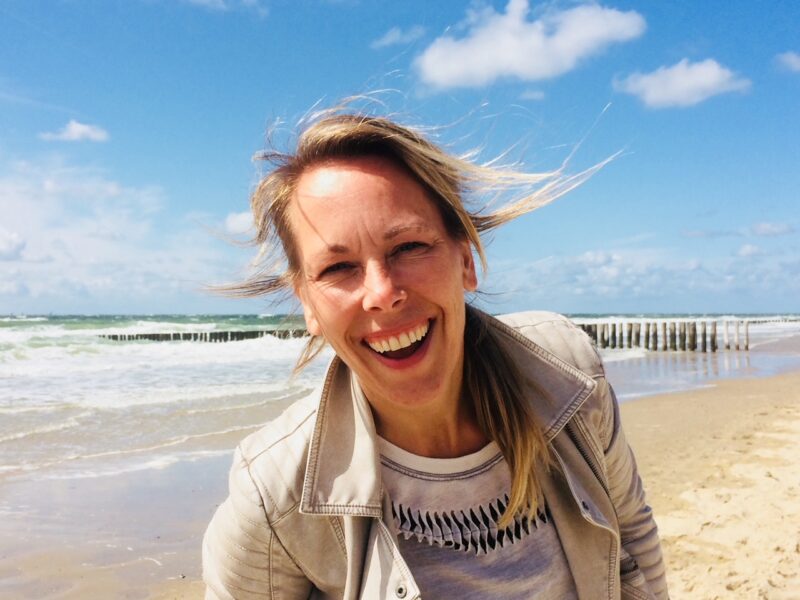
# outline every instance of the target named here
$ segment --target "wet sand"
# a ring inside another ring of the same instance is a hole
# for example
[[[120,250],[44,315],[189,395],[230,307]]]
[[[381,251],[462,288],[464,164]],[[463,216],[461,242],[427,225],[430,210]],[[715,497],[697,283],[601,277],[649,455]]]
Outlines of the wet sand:
[[[629,440],[634,449],[662,533],[672,599],[755,598],[800,599],[800,440],[800,373],[794,372],[767,378],[724,380],[710,388],[640,399],[622,404],[623,419]],[[0,489],[0,597],[80,599],[93,598],[202,598],[203,589],[200,579],[200,543],[206,523],[225,494],[229,457],[219,457],[152,470],[92,479],[10,482]]]

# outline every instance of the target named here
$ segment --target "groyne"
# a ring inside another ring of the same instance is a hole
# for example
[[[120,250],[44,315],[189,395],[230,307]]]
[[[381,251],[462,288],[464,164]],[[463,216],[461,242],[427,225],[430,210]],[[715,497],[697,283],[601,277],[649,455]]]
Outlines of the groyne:
[[[790,319],[677,319],[673,318],[651,319],[639,317],[627,319],[623,318],[582,320],[578,318],[572,320],[584,331],[598,348],[609,349],[641,348],[654,351],[675,351],[716,352],[721,349],[748,351],[750,346],[749,327],[754,324],[775,323]],[[187,341],[217,343],[238,341],[273,336],[282,339],[304,337],[308,335],[306,328],[289,328],[249,330],[199,331],[106,334],[98,336],[115,341]]]
[[[712,319],[646,319],[638,318],[634,320],[619,319],[591,322],[576,321],[576,325],[584,331],[598,348],[607,349],[641,348],[653,351],[675,351],[716,352],[720,349],[749,351],[750,343],[749,329],[751,324],[779,322],[773,319],[720,320]]]
[[[137,341],[141,340],[162,342],[167,341],[187,341],[217,343],[239,341],[264,337],[268,335],[283,339],[303,337],[308,335],[306,330],[301,328],[293,329],[247,330],[242,331],[236,330],[221,331],[213,330],[209,331],[142,333],[104,334],[99,337],[116,341]]]

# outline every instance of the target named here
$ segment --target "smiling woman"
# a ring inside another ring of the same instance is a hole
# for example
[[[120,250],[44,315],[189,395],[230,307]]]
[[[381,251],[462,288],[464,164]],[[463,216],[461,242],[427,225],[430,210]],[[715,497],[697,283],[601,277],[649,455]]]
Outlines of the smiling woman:
[[[495,319],[466,304],[465,295],[478,287],[474,254],[486,266],[480,234],[558,197],[589,175],[528,174],[479,166],[445,153],[415,131],[383,118],[332,112],[302,130],[295,153],[266,155],[276,165],[253,193],[252,205],[264,262],[260,271],[231,292],[254,296],[292,289],[301,303],[312,340],[297,364],[300,369],[327,342],[337,353],[318,392],[239,444],[231,473],[229,499],[219,507],[206,533],[203,551],[207,598],[592,598],[667,598],[657,531],[620,424],[616,402],[598,357],[585,336],[560,315],[527,313]],[[463,197],[527,185],[533,189],[495,212],[468,210]]]

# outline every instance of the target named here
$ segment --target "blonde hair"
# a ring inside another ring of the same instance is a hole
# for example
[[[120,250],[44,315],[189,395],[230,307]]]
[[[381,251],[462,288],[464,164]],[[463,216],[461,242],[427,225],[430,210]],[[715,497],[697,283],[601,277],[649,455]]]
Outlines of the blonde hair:
[[[399,124],[385,117],[347,112],[340,108],[320,113],[301,129],[294,152],[266,151],[257,157],[272,164],[272,170],[260,181],[250,199],[256,228],[254,243],[261,247],[253,274],[243,282],[223,288],[230,294],[249,297],[291,292],[300,274],[300,266],[288,216],[288,210],[298,179],[309,167],[338,158],[382,157],[405,169],[425,190],[440,212],[448,233],[455,239],[468,241],[480,260],[484,272],[487,267],[482,234],[551,202],[580,184],[604,163],[570,176],[564,175],[563,168],[547,173],[528,173],[510,168],[477,164],[468,158],[453,156],[428,140],[419,130]],[[526,378],[507,355],[480,312],[468,306],[465,333],[464,388],[466,396],[472,399],[479,425],[487,436],[498,444],[512,473],[512,489],[509,503],[501,518],[500,527],[507,527],[518,512],[534,516],[540,504],[541,484],[534,465],[538,462],[549,469],[550,461],[543,433],[522,391]],[[302,369],[324,346],[324,339],[312,336],[298,360],[295,371]],[[503,194],[515,190],[525,190],[512,200],[492,211],[487,206]],[[464,199],[485,198],[483,205],[469,209]]]

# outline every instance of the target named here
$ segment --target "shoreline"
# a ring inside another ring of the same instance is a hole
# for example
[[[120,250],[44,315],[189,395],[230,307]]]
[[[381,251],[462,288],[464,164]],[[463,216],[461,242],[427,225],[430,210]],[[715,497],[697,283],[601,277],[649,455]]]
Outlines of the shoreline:
[[[672,598],[800,598],[800,466],[794,466],[796,451],[800,446],[800,369],[781,374],[716,380],[708,387],[631,399],[621,404],[623,424],[637,461],[662,537]],[[2,511],[12,518],[0,519],[0,596],[10,598],[71,599],[97,597],[176,599],[202,598],[200,543],[208,519],[227,493],[228,456],[172,465],[167,468],[92,479],[14,482],[3,488]],[[21,509],[13,510],[12,499]],[[270,411],[279,411],[278,402]]]

